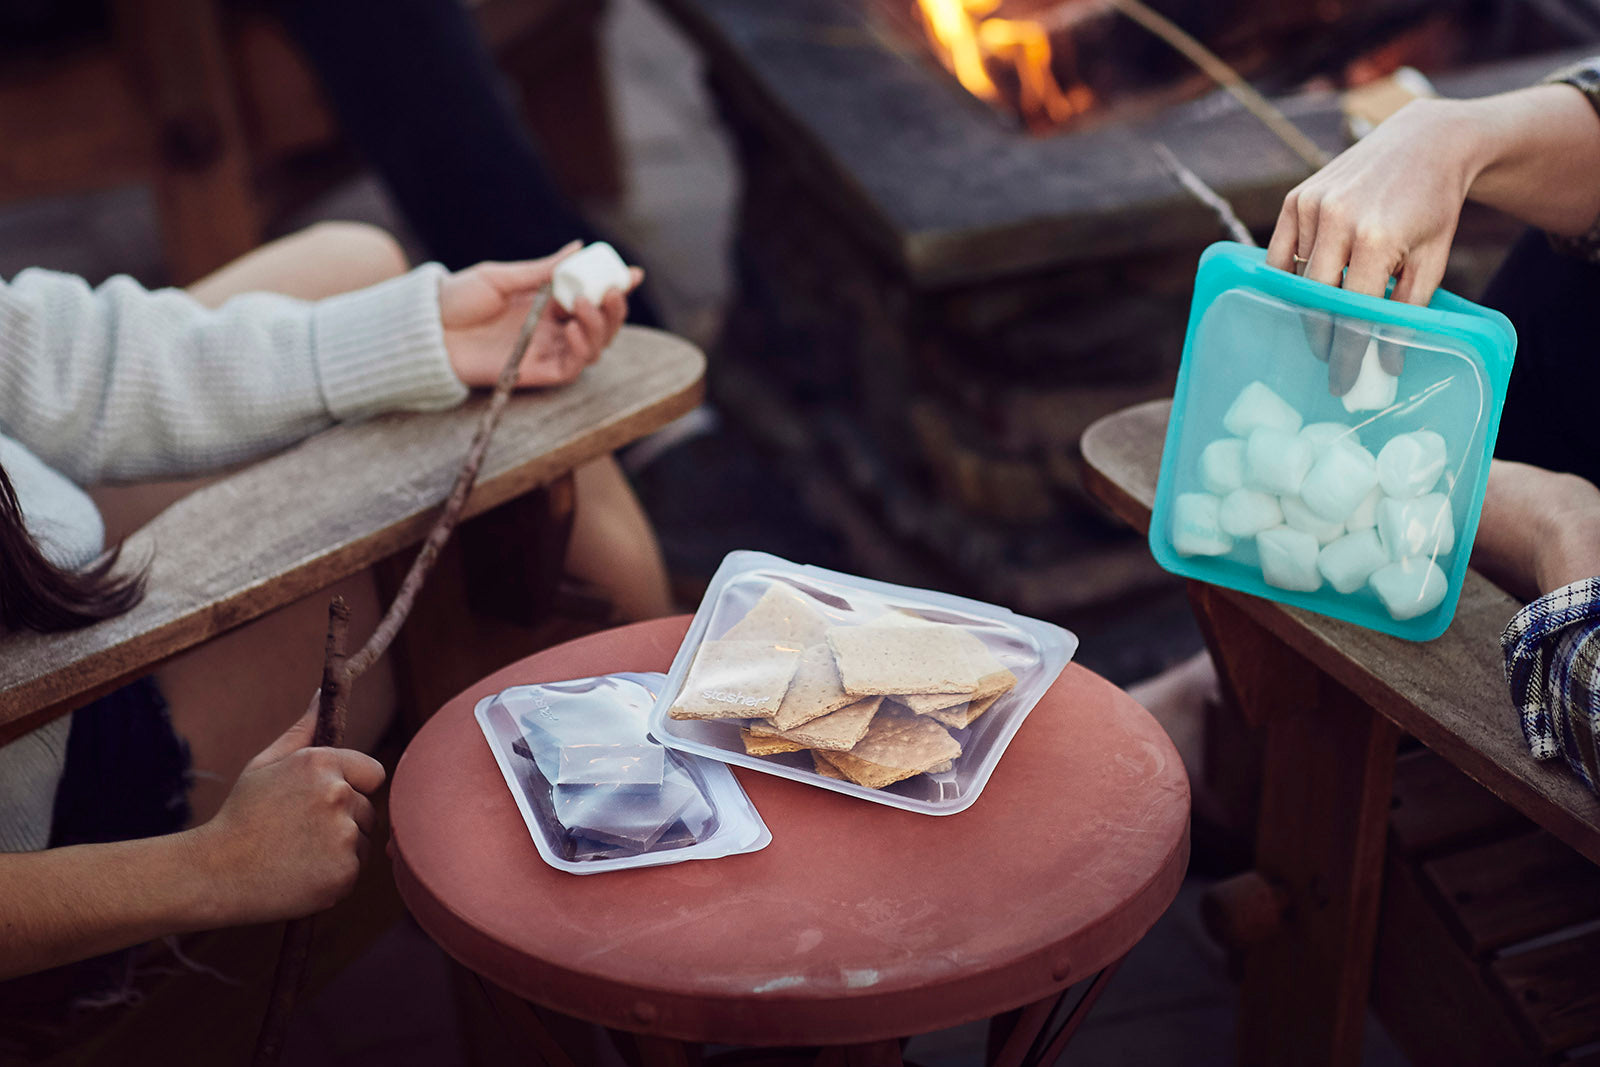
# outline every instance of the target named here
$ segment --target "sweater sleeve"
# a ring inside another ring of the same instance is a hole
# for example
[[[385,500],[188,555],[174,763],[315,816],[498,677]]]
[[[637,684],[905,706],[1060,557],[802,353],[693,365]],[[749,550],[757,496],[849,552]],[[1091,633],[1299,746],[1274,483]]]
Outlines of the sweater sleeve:
[[[71,479],[83,483],[191,474],[239,462],[286,446],[332,424],[389,410],[438,410],[461,402],[467,391],[450,368],[439,319],[437,287],[444,268],[432,263],[379,285],[314,303],[268,294],[245,294],[208,310],[179,289],[147,291],[121,275],[94,289],[77,277],[31,269],[0,285],[0,428]]]

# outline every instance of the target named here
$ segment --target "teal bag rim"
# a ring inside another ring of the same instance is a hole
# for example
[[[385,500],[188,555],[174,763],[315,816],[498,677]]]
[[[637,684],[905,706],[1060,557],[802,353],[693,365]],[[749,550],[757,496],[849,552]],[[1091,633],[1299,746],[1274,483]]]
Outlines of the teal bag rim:
[[[1470,489],[1469,506],[1447,575],[1446,598],[1432,611],[1411,620],[1375,619],[1368,612],[1342,606],[1323,593],[1300,593],[1277,588],[1237,572],[1234,566],[1221,567],[1211,556],[1180,557],[1167,536],[1183,421],[1193,365],[1193,348],[1200,320],[1217,298],[1230,289],[1245,289],[1300,307],[1361,321],[1397,326],[1453,340],[1476,364],[1490,386],[1484,442],[1488,457],[1493,453],[1517,344],[1516,331],[1504,314],[1439,288],[1427,308],[1346,291],[1266,265],[1265,250],[1219,240],[1200,255],[1184,344],[1164,445],[1147,541],[1155,560],[1169,573],[1257,596],[1412,641],[1430,641],[1443,634],[1453,620],[1477,530],[1489,471],[1486,461]]]

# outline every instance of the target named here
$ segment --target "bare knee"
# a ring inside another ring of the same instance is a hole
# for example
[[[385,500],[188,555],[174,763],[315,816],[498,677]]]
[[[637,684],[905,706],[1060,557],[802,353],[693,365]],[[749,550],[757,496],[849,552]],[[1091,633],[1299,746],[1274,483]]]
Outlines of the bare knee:
[[[402,274],[408,269],[405,253],[397,240],[383,229],[363,222],[323,222],[266,244],[190,286],[188,292],[201,303],[215,308],[236,295],[252,292],[269,292],[311,301],[370,286]]]
[[[388,231],[378,226],[362,222],[337,220],[318,222],[297,235],[320,257],[328,257],[341,265],[353,288],[361,288],[405,273],[409,268],[407,256],[399,241]]]

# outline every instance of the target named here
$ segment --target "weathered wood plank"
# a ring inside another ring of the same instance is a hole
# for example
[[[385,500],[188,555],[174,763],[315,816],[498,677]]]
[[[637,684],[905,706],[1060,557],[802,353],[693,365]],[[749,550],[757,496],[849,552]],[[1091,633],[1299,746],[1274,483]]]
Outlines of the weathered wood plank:
[[[1519,604],[1475,572],[1469,571],[1454,621],[1445,634],[1432,642],[1409,642],[1337,620],[1232,591],[1218,591],[1343,686],[1489,790],[1595,862],[1600,863],[1600,802],[1559,765],[1538,763],[1529,756],[1504,681],[1499,636]],[[1137,530],[1148,530],[1170,401],[1155,401],[1124,410],[1097,422],[1084,434],[1085,483],[1096,497]]]
[[[1466,955],[1438,909],[1430,900],[1413,865],[1392,840],[1386,865],[1372,980],[1372,1004],[1390,1035],[1413,1067],[1502,1067],[1509,1064],[1535,1065],[1544,1062],[1520,1027],[1511,1006],[1492,989],[1484,967]]]
[[[1424,876],[1448,905],[1469,953],[1481,958],[1490,951],[1600,917],[1600,869],[1548,833],[1535,832],[1440,857],[1422,865]]]
[[[457,472],[486,398],[480,396],[450,413],[393,416],[337,427],[181,499],[127,541],[126,557],[134,561],[150,560],[149,595],[131,612],[83,630],[61,635],[13,634],[0,638],[0,743],[149,670],[159,661],[320,588],[422,539]],[[701,394],[704,357],[691,344],[658,331],[628,327],[601,360],[569,387],[520,395],[509,404],[467,507],[467,515],[483,512],[649,432],[695,406]]]
[[[1544,1051],[1550,1053],[1582,1046],[1600,1040],[1600,984],[1594,981],[1594,961],[1600,953],[1600,929],[1497,960],[1490,965],[1490,971],[1501,984],[1505,995],[1521,1012],[1528,1025],[1532,1026]]]
[[[1533,824],[1435,753],[1423,748],[1401,755],[1396,766],[1393,805],[1389,816],[1392,843],[1413,861],[1531,831]]]

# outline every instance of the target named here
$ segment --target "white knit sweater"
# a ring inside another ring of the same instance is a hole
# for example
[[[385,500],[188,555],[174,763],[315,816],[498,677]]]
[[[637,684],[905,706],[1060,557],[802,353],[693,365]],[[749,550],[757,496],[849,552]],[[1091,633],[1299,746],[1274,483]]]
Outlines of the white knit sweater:
[[[146,291],[124,276],[92,289],[79,278],[40,270],[26,270],[0,288],[0,462],[13,482],[29,529],[58,565],[82,566],[100,553],[105,538],[100,516],[78,485],[199,473],[272,452],[338,422],[392,410],[435,410],[455,405],[467,395],[446,358],[438,308],[438,285],[444,269],[432,263],[381,285],[314,303],[266,294],[243,295],[212,311],[178,290]],[[63,718],[0,748],[0,851],[34,850],[47,845],[54,794],[64,763],[69,718]]]

